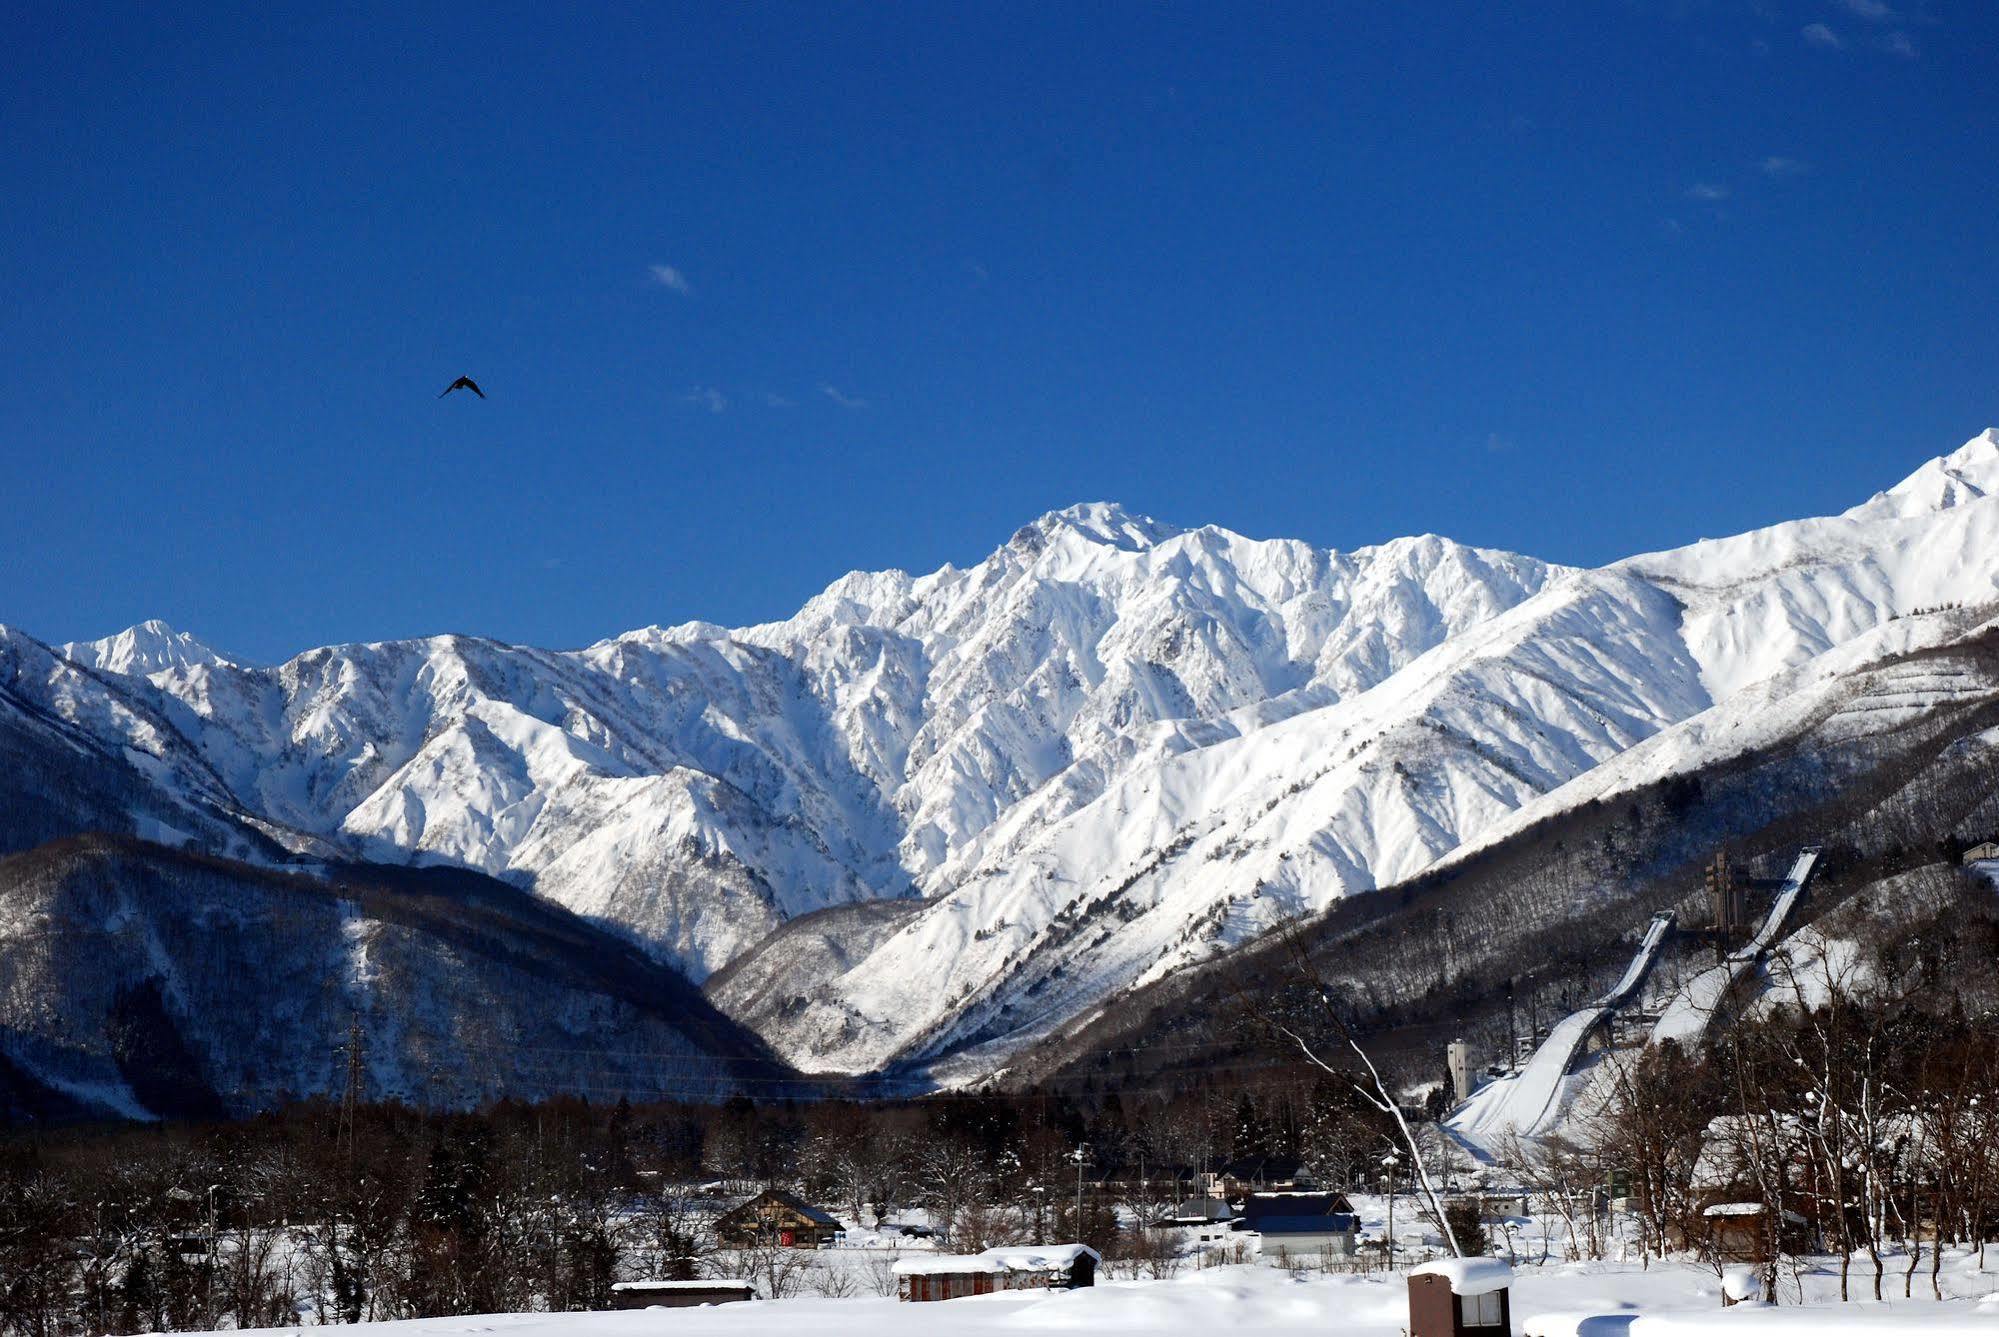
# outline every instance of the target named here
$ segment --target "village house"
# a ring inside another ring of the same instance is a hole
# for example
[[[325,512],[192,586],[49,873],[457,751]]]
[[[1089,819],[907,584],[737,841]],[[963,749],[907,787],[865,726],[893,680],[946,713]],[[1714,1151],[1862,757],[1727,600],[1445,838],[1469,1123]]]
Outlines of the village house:
[[[1973,846],[1966,850],[1961,857],[1962,863],[1967,866],[1979,862],[1999,860],[1999,843],[1988,841]]]
[[[717,1242],[726,1247],[744,1248],[773,1243],[783,1247],[816,1248],[833,1244],[842,1227],[832,1215],[786,1191],[772,1188],[716,1218],[713,1228]]]
[[[1264,1258],[1351,1256],[1355,1250],[1358,1223],[1349,1200],[1341,1193],[1295,1192],[1251,1193],[1246,1199],[1234,1229],[1259,1235]]]
[[[1236,1214],[1227,1202],[1217,1197],[1203,1195],[1183,1200],[1151,1223],[1156,1227],[1196,1228],[1229,1223]]]
[[[1312,1215],[1263,1217],[1258,1232],[1262,1256],[1267,1259],[1300,1259],[1314,1257],[1351,1257],[1355,1251],[1357,1221],[1353,1215],[1340,1212]]]
[[[1255,1193],[1273,1190],[1300,1190],[1312,1187],[1309,1177],[1303,1175],[1300,1160],[1293,1158],[1256,1156],[1241,1158],[1226,1164],[1206,1177],[1206,1190],[1233,1200]]]
[[[893,1264],[900,1300],[914,1302],[940,1301],[1007,1290],[1064,1289],[1092,1286],[1101,1255],[1085,1244],[1001,1247],[973,1255],[948,1255],[900,1259]]]

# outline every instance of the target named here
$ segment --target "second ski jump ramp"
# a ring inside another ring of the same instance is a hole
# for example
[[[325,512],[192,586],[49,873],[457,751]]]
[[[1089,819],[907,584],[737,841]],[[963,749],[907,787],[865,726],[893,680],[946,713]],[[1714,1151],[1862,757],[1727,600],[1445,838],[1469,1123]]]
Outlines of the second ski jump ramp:
[[[1676,993],[1656,1022],[1647,1043],[1657,1044],[1669,1038],[1683,1044],[1696,1043],[1706,1034],[1727,995],[1762,959],[1782,931],[1815,868],[1821,849],[1812,846],[1801,851],[1781,886],[1766,917],[1755,936],[1719,964],[1692,977]]]
[[[1507,1134],[1530,1138],[1549,1129],[1562,1113],[1564,1084],[1586,1052],[1591,1036],[1611,1021],[1617,1010],[1628,1002],[1647,976],[1675,920],[1670,911],[1655,915],[1623,976],[1604,996],[1559,1021],[1519,1073],[1494,1080],[1476,1091],[1445,1123],[1466,1145],[1491,1151]]]

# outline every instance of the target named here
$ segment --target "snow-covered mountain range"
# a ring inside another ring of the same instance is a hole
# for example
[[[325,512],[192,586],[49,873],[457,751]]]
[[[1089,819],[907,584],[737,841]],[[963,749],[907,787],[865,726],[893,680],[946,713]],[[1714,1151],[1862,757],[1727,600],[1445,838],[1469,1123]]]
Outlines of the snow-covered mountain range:
[[[157,623],[59,650],[0,628],[0,706],[137,766],[151,784],[138,834],[261,862],[337,857],[458,864],[499,876],[630,937],[803,1067],[859,1072],[912,1063],[954,1080],[1112,1005],[1129,990],[1346,896],[1409,877],[1628,750],[1922,608],[1999,598],[1999,433],[1988,432],[1849,511],[1582,571],[1424,536],[1344,553],[1206,528],[1182,530],[1100,504],[1045,515],[971,568],[846,575],[788,620],[733,631],[701,623],[632,632],[578,651],[552,652],[463,637],[318,649],[271,668],[239,663]]]

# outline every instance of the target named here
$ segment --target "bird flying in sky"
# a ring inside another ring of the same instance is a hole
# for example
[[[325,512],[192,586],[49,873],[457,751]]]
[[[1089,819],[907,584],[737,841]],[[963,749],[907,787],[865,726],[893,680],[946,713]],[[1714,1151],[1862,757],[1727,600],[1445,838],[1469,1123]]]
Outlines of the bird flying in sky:
[[[478,385],[468,376],[461,375],[446,388],[438,397],[442,398],[456,390],[463,389],[468,389],[482,399],[486,397]]]

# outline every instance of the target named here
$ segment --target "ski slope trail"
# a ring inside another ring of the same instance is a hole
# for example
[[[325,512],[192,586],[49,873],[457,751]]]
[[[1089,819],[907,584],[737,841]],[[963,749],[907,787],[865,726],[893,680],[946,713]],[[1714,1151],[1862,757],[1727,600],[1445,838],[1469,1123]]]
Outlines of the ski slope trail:
[[[1610,1022],[1618,1009],[1627,1003],[1649,973],[1675,920],[1670,911],[1655,915],[1623,976],[1606,994],[1560,1021],[1518,1074],[1493,1081],[1473,1094],[1445,1123],[1461,1144],[1486,1159],[1508,1135],[1529,1138],[1543,1133],[1561,1116],[1569,1079],[1583,1059],[1591,1036]]]
[[[1776,896],[1767,917],[1753,938],[1721,963],[1693,977],[1677,993],[1656,1022],[1647,1042],[1655,1045],[1669,1039],[1686,1045],[1699,1043],[1710,1028],[1724,998],[1744,976],[1758,964],[1786,925],[1815,867],[1821,850],[1813,846],[1800,853]]]

